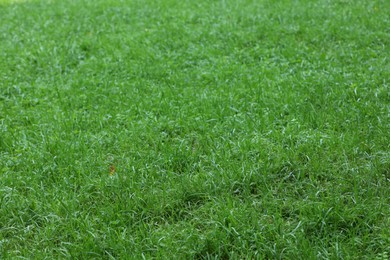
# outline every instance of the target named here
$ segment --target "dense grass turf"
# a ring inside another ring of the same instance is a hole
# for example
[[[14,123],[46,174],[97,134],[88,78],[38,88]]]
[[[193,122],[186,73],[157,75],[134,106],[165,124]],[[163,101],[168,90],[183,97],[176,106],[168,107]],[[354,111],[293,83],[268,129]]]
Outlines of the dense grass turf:
[[[85,1],[0,1],[0,259],[20,257],[57,259],[63,257],[84,258],[170,258],[357,259],[388,259],[390,252],[390,217],[389,92],[390,1],[382,0],[253,1],[249,0],[187,1],[180,0],[148,1],[135,0]]]

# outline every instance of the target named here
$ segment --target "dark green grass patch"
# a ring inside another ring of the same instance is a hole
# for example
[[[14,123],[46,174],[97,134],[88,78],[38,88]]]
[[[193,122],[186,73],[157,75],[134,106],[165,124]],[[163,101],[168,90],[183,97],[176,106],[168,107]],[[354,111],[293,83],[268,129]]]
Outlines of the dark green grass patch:
[[[390,253],[389,185],[390,171],[389,141],[390,65],[389,1],[276,1],[142,1],[130,0],[84,1],[0,1],[0,258],[90,258],[279,259],[387,259]]]

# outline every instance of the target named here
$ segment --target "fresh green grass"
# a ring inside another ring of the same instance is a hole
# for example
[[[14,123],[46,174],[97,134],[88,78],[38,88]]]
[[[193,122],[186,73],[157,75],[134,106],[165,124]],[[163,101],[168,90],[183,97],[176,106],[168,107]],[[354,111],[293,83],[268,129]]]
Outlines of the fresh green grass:
[[[390,0],[281,0],[225,0],[205,1],[176,0],[4,1],[0,3],[0,258],[138,259],[142,258],[205,259],[388,259],[390,252],[390,122],[389,118],[390,102]]]

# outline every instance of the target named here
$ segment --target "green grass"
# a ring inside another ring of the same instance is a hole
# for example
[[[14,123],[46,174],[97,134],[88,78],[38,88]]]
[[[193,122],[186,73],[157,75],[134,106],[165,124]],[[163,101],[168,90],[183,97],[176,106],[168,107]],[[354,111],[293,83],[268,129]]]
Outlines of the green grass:
[[[382,0],[291,0],[275,1],[267,0],[163,1],[119,0],[43,1],[0,1],[0,259],[31,258],[117,259],[163,258],[194,259],[388,259],[390,252],[390,119],[390,61],[390,1]]]

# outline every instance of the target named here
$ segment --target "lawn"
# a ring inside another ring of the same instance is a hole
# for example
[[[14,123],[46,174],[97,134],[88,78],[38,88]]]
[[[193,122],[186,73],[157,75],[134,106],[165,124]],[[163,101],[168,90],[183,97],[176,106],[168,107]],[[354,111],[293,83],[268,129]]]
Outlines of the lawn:
[[[384,0],[199,0],[72,0],[0,1],[0,259],[143,259],[389,259],[390,249],[390,1]]]

